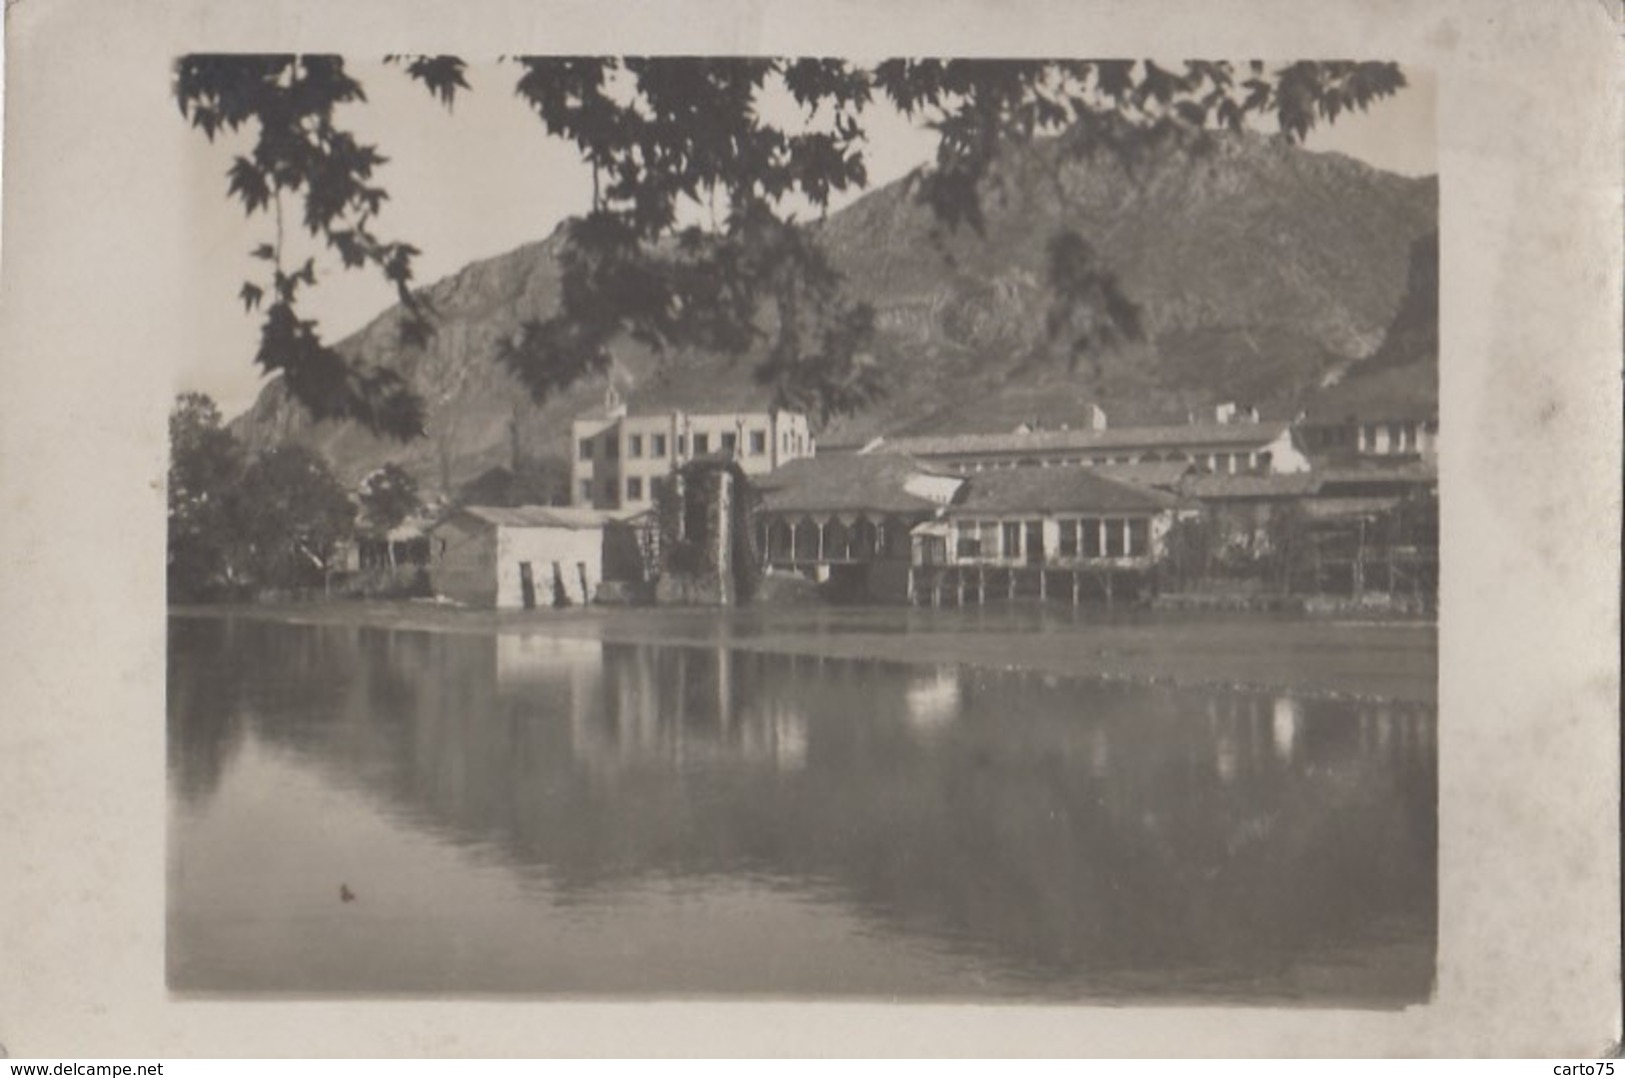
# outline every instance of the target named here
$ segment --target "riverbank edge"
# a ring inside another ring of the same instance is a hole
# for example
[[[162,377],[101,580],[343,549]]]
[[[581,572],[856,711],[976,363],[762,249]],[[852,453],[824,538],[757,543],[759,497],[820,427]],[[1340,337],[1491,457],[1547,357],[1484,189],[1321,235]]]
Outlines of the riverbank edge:
[[[293,625],[366,627],[391,630],[550,637],[611,643],[730,648],[741,652],[881,661],[920,666],[952,665],[995,671],[1024,671],[1115,684],[1289,694],[1303,698],[1437,706],[1437,632],[1433,622],[1334,623],[1321,618],[1242,623],[1278,636],[1281,647],[1224,648],[1204,639],[1201,652],[1148,645],[1145,628],[1106,624],[1050,633],[969,632],[871,633],[796,632],[794,627],[769,638],[717,634],[712,611],[668,611],[663,618],[633,617],[618,609],[555,612],[475,610],[420,602],[171,605],[170,618],[240,618]],[[1306,634],[1323,636],[1326,649],[1341,660],[1364,657],[1357,641],[1338,640],[1338,632],[1391,632],[1396,629],[1428,634],[1421,656],[1408,649],[1398,649],[1409,671],[1353,669],[1309,671],[1280,661],[1282,649],[1303,645]],[[1203,628],[1207,618],[1193,618],[1187,628]]]

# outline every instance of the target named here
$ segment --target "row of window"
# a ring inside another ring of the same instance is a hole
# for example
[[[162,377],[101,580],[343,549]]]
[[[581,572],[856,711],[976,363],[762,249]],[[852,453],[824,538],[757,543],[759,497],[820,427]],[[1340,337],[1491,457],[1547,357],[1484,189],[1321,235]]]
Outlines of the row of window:
[[[644,500],[645,492],[643,477],[634,476],[626,478],[624,500],[628,502],[636,502]],[[594,499],[594,481],[590,479],[582,479],[579,484],[580,500],[583,504],[590,504]],[[602,499],[613,503],[617,498],[617,481],[612,478],[601,481]],[[648,485],[648,495],[651,499],[655,497],[663,481],[663,477],[650,477]]]
[[[1145,518],[1084,518],[1059,519],[1056,554],[1063,558],[1139,557],[1150,553],[1149,521]],[[958,525],[957,556],[964,558],[991,558],[1041,560],[1046,554],[1044,530],[1040,521],[1019,522],[969,521]]]
[[[1199,454],[1190,455],[1176,451],[1163,455],[1151,453],[1140,456],[1127,455],[1060,458],[1029,458],[988,461],[966,460],[954,462],[951,467],[962,473],[1042,466],[1100,466],[1171,461],[1192,463],[1198,471],[1231,474],[1252,471],[1269,473],[1272,462],[1271,451]]]
[[[1364,452],[1414,453],[1420,449],[1420,425],[1416,423],[1396,423],[1385,424],[1366,424],[1359,429],[1360,447]]]
[[[1396,422],[1324,426],[1305,428],[1305,439],[1312,449],[1337,449],[1352,446],[1368,452],[1414,452],[1420,450],[1424,434],[1431,431],[1430,425],[1417,422],[1400,421]]]
[[[758,456],[767,454],[767,431],[753,430],[747,434],[747,455]],[[665,459],[668,451],[667,434],[655,433],[648,436],[648,456],[653,459]],[[641,434],[630,434],[626,437],[628,458],[640,459],[645,456],[645,437]],[[710,434],[697,432],[693,437],[693,455],[704,456],[711,451]],[[593,460],[595,438],[582,438],[578,445],[578,457],[582,460]],[[726,452],[735,452],[738,446],[738,435],[734,432],[723,432],[720,436],[720,448]],[[604,455],[607,460],[619,459],[619,438],[604,438]],[[676,435],[676,449],[679,456],[687,454],[687,440],[685,435]],[[785,437],[787,450],[790,443],[788,433]]]

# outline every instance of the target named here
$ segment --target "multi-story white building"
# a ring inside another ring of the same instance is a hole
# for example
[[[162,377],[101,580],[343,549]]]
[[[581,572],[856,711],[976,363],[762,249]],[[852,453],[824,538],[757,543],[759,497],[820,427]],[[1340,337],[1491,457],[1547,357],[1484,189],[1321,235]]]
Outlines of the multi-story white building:
[[[675,408],[648,411],[630,410],[612,389],[602,410],[576,418],[572,423],[571,498],[574,505],[608,509],[633,509],[652,505],[658,486],[678,467],[691,460],[718,454],[728,455],[748,475],[765,475],[790,460],[813,456],[816,448],[805,414],[781,410],[693,412]]]

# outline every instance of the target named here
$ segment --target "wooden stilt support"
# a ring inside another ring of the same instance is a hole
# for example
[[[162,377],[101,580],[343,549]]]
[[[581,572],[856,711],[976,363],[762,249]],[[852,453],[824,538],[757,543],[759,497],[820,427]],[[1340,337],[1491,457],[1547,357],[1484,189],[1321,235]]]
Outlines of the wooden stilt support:
[[[1039,597],[1041,601],[1047,601],[1047,576],[1046,571],[1041,565],[1038,570],[1039,590]]]
[[[1007,569],[1007,598],[1010,602],[1014,600],[1016,591],[1016,575],[1017,571],[1013,568]]]
[[[956,598],[956,607],[964,607],[964,590],[965,586],[964,577],[964,570],[956,567],[955,572]]]
[[[977,590],[978,606],[985,604],[985,567],[978,565],[978,586]]]
[[[1077,571],[1073,570],[1071,576],[1071,596],[1073,608],[1079,606],[1079,575]]]
[[[907,573],[906,596],[909,605],[912,606],[916,603],[916,585],[915,568],[910,564]]]

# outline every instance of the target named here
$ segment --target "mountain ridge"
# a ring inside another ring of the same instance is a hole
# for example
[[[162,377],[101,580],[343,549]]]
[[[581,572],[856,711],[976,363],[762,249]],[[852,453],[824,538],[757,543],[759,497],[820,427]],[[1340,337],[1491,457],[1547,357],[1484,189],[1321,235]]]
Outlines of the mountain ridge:
[[[1268,137],[1219,137],[1208,155],[1154,157],[1134,168],[1103,153],[1072,155],[1059,139],[1001,157],[984,190],[985,232],[944,235],[900,183],[885,185],[811,225],[852,291],[876,308],[875,354],[891,378],[891,392],[873,408],[828,425],[826,441],[855,441],[876,434],[1005,427],[1022,420],[1061,421],[1098,402],[1114,424],[1171,417],[1221,398],[1282,404],[1306,399],[1330,373],[1375,356],[1402,306],[1416,239],[1437,229],[1437,179],[1396,176],[1342,155],[1312,153]],[[427,287],[441,319],[435,336],[421,350],[400,347],[398,308],[388,309],[337,346],[347,356],[394,367],[425,397],[430,436],[407,445],[376,439],[357,427],[309,421],[274,381],[232,426],[252,450],[295,439],[324,452],[347,482],[388,460],[399,460],[428,485],[449,489],[493,466],[560,459],[568,452],[569,418],[601,401],[604,383],[593,379],[536,406],[494,357],[497,342],[528,318],[546,317],[557,304],[559,232],[468,265]],[[1044,242],[1060,227],[1086,236],[1144,311],[1147,341],[1073,366],[1051,353],[1044,336]],[[752,377],[753,359],[683,353],[660,357],[628,341],[616,346],[616,378],[638,399],[659,402],[663,388],[728,409],[762,396]]]

